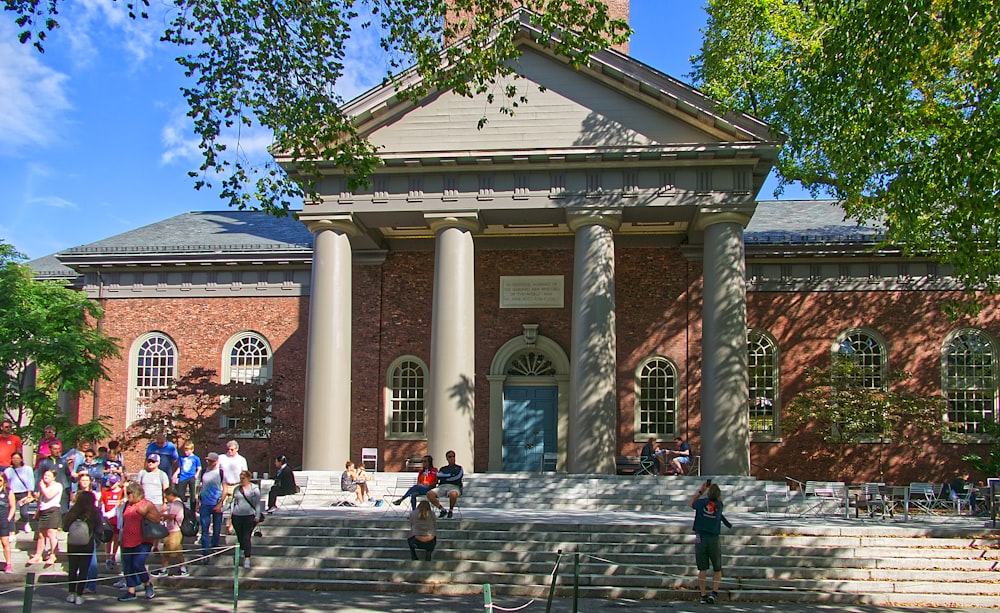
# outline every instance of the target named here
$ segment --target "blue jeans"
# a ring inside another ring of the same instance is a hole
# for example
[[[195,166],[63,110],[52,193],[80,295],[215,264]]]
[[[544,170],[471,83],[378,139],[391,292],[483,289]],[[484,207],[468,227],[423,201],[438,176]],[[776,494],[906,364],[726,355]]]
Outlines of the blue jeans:
[[[96,591],[96,580],[99,576],[97,563],[96,546],[95,546],[91,554],[90,560],[87,573],[87,577],[88,581],[85,585],[85,590]]]
[[[202,502],[199,509],[199,513],[201,524],[201,542],[203,555],[208,556],[210,552],[209,549],[210,542],[209,529],[211,525],[211,548],[218,548],[220,545],[220,536],[223,517],[222,513],[214,511],[214,505]]]
[[[151,582],[146,567],[146,559],[152,548],[152,543],[144,542],[135,547],[122,547],[122,569],[125,576],[126,586],[133,589],[141,584],[145,584]]]
[[[425,485],[417,484],[412,486],[400,497],[404,499],[410,496],[412,509],[415,509],[417,504],[417,497],[428,493],[432,488]]]

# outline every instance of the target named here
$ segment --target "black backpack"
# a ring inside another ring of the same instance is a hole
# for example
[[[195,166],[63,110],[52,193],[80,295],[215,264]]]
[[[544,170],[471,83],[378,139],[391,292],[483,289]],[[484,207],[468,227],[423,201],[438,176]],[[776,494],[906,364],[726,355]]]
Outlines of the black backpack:
[[[183,536],[188,537],[196,537],[200,528],[200,522],[191,508],[186,505],[183,505],[184,511],[183,519],[180,524],[180,530]]]

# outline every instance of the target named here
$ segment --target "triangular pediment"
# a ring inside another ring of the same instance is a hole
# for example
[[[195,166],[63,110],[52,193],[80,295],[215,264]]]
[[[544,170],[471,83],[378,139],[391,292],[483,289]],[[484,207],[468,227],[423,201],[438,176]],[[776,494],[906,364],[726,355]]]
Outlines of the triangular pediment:
[[[721,138],[691,121],[686,121],[640,101],[536,51],[527,50],[519,60],[516,68],[524,78],[510,81],[528,98],[510,116],[497,112],[498,103],[488,104],[483,96],[469,98],[445,92],[433,96],[389,121],[370,130],[366,136],[384,153],[435,151],[562,149],[577,147],[621,147],[718,142]],[[484,115],[489,120],[481,129],[476,127]]]
[[[537,44],[527,35],[521,39],[522,56],[515,61],[515,70],[522,78],[509,81],[528,99],[509,115],[499,112],[506,82],[495,86],[495,102],[489,103],[486,94],[471,98],[448,92],[434,91],[415,104],[399,95],[391,84],[374,89],[348,104],[345,110],[354,117],[362,134],[379,147],[382,155],[421,153],[523,151],[615,148],[620,149],[678,145],[771,142],[778,140],[764,123],[743,114],[720,114],[713,102],[693,88],[615,51],[603,51],[592,56],[590,66],[577,70]],[[478,127],[484,117],[488,120],[482,128]]]

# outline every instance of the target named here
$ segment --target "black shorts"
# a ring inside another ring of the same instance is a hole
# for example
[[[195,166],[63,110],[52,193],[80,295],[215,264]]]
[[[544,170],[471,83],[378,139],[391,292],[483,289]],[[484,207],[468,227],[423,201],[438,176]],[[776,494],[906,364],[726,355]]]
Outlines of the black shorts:
[[[14,520],[8,521],[7,515],[5,512],[0,518],[0,536],[9,536],[13,532],[14,528]]]
[[[702,533],[697,533],[695,550],[697,569],[700,571],[707,571],[711,562],[712,569],[716,572],[722,572],[720,536],[718,534]]]

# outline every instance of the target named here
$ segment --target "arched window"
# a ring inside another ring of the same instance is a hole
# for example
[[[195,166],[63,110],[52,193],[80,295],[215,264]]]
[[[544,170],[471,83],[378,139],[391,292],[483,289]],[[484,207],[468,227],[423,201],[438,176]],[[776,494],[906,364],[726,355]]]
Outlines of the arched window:
[[[749,423],[751,435],[760,438],[775,438],[779,436],[779,374],[778,369],[779,361],[777,344],[771,336],[762,330],[751,329],[748,333],[749,413]]]
[[[247,331],[236,334],[227,341],[223,351],[222,375],[221,379],[223,383],[242,383],[262,385],[268,383],[272,378],[271,353],[269,342],[257,332]],[[263,426],[270,422],[270,417],[266,417],[263,425],[258,418],[255,425],[241,428],[239,416],[227,415],[224,410],[221,418],[223,428],[235,431],[241,435],[262,438],[269,436],[268,428]],[[266,401],[266,411],[270,411],[270,403]]]
[[[422,439],[426,438],[425,427],[425,406],[427,374],[427,367],[420,359],[413,356],[403,356],[394,361],[389,368],[386,387],[387,409],[386,439]]]
[[[984,331],[973,329],[966,329],[955,332],[945,341],[942,358],[942,391],[948,403],[946,419],[951,430],[963,434],[982,434],[982,423],[989,418],[997,419],[998,388],[997,373],[997,354],[996,345]]]
[[[838,340],[835,349],[835,354],[850,361],[853,365],[850,376],[852,384],[869,389],[885,389],[888,364],[885,344],[879,336],[873,332],[859,329],[846,331]]]
[[[169,387],[177,376],[177,349],[175,343],[165,334],[158,332],[152,332],[143,335],[136,339],[130,352],[129,387],[130,391],[126,417],[126,425],[146,417],[152,399],[158,394]]]
[[[888,364],[885,343],[877,333],[861,329],[852,329],[842,334],[835,343],[833,354],[832,384],[835,389],[848,393],[851,389],[886,390],[888,381]],[[850,424],[854,424],[852,436],[861,436],[863,440],[875,441],[885,434],[883,430],[884,417],[875,412],[879,409],[872,407],[868,416],[861,415],[840,423],[834,424],[834,433],[851,432]]]
[[[665,357],[653,356],[643,361],[636,370],[635,385],[635,441],[644,441],[651,436],[661,439],[672,439],[678,431],[677,392],[677,371],[673,363]]]

